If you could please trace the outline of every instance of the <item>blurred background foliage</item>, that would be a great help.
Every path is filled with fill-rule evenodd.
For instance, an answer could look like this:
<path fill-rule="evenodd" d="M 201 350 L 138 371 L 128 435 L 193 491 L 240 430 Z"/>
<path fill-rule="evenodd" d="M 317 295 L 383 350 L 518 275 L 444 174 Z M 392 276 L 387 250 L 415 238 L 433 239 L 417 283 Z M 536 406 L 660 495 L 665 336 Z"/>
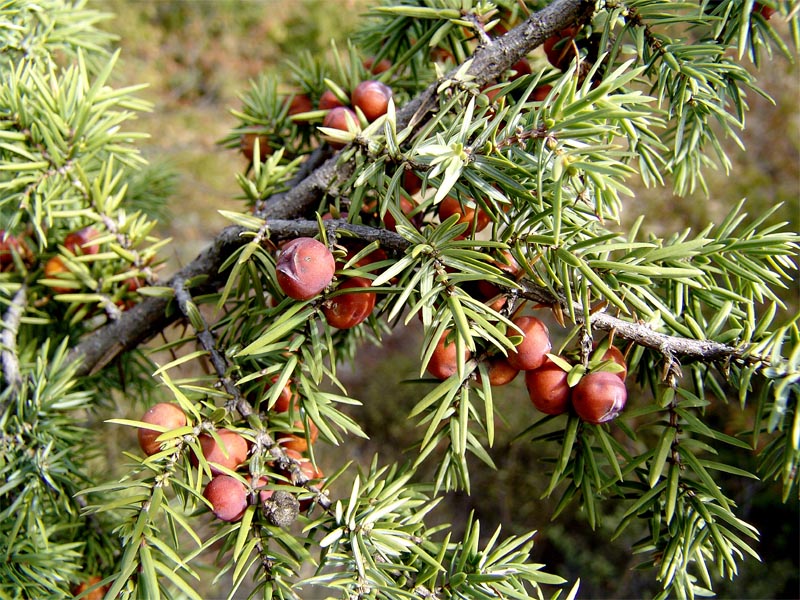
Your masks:
<path fill-rule="evenodd" d="M 369 0 L 92 0 L 89 6 L 116 14 L 104 27 L 119 38 L 123 61 L 116 71 L 120 85 L 148 82 L 150 86 L 139 95 L 155 104 L 154 112 L 142 115 L 136 129 L 152 136 L 141 146 L 146 159 L 178 179 L 160 234 L 174 238 L 169 272 L 193 258 L 225 223 L 217 211 L 241 209 L 235 175 L 247 167 L 240 153 L 217 144 L 237 124 L 229 109 L 240 107 L 239 96 L 262 71 L 288 75 L 285 59 L 297 59 L 302 50 L 322 59 L 332 53 L 331 38 L 341 42 L 356 28 Z M 507 535 L 539 529 L 533 555 L 551 571 L 571 581 L 582 578 L 580 598 L 644 598 L 657 594 L 657 584 L 649 573 L 633 570 L 638 561 L 628 550 L 643 532 L 630 528 L 614 543 L 607 542 L 624 510 L 608 502 L 605 518 L 595 532 L 574 508 L 550 522 L 558 497 L 541 500 L 548 478 L 541 457 L 554 455 L 526 437 L 515 438 L 525 426 L 538 418 L 530 405 L 522 378 L 495 393 L 503 414 L 492 455 L 499 468 L 495 471 L 473 464 L 473 495 L 451 494 L 438 514 L 460 534 L 469 511 L 474 509 L 489 533 L 501 522 Z M 717 223 L 740 197 L 748 198 L 747 211 L 755 216 L 777 203 L 784 203 L 773 219 L 791 222 L 790 230 L 800 230 L 800 81 L 797 65 L 777 56 L 758 73 L 759 82 L 775 102 L 752 96 L 747 129 L 741 135 L 746 152 L 729 143 L 728 151 L 734 165 L 729 176 L 720 171 L 709 175 L 709 195 L 674 196 L 669 187 L 654 190 L 641 187 L 626 207 L 626 221 L 645 213 L 649 226 L 660 234 Z M 386 340 L 384 353 L 365 347 L 345 377 L 350 393 L 365 403 L 351 412 L 371 437 L 368 441 L 356 440 L 317 458 L 328 473 L 348 460 L 365 462 L 377 451 L 385 463 L 404 459 L 412 440 L 412 423 L 405 418 L 417 396 L 403 380 L 416 378 L 421 340 L 416 323 Z M 777 483 L 734 479 L 723 483 L 740 507 L 739 517 L 757 526 L 762 536 L 756 547 L 764 562 L 744 561 L 736 582 L 718 586 L 719 598 L 800 598 L 798 504 L 795 498 L 782 505 Z M 730 435 L 747 428 L 752 416 L 735 402 L 711 408 L 708 419 L 727 422 Z M 755 470 L 754 457 L 743 452 L 735 458 L 743 469 Z M 135 416 L 142 408 L 122 399 L 117 409 Z M 790 310 L 798 310 L 798 287 L 786 291 Z M 558 337 L 558 326 L 551 323 L 551 332 Z"/>

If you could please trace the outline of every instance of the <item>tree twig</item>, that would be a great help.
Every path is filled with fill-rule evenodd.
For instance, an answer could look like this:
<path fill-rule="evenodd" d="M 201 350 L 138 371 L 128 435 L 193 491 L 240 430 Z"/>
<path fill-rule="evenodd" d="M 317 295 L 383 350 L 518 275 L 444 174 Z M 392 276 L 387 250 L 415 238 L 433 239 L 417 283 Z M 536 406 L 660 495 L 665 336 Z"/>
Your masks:
<path fill-rule="evenodd" d="M 16 340 L 19 327 L 27 302 L 27 287 L 23 284 L 14 295 L 8 308 L 2 319 L 2 333 L 0 333 L 0 362 L 2 362 L 3 377 L 8 387 L 12 389 L 15 395 L 22 383 L 16 349 Z"/>
<path fill-rule="evenodd" d="M 481 85 L 497 78 L 521 58 L 540 45 L 551 35 L 591 13 L 595 3 L 587 0 L 557 0 L 541 10 L 532 14 L 526 21 L 489 45 L 479 48 L 472 57 L 468 73 L 473 76 L 476 84 Z M 88 336 L 70 352 L 69 361 L 80 361 L 76 376 L 95 373 L 121 354 L 144 343 L 181 317 L 169 298 L 149 297 L 125 313 L 117 321 L 109 323 Z M 353 161 L 338 163 L 338 154 L 328 159 L 322 150 L 311 155 L 313 163 L 322 162 L 300 181 L 293 182 L 289 190 L 267 199 L 257 214 L 267 219 L 293 219 L 301 217 L 335 181 L 347 178 L 354 168 Z M 220 272 L 220 267 L 231 252 L 246 242 L 241 236 L 243 229 L 239 227 L 228 227 L 218 234 L 209 247 L 176 274 L 166 285 L 172 287 L 175 281 L 204 280 L 193 287 L 194 293 L 214 292 L 224 284 L 226 274 Z M 421 127 L 436 104 L 433 100 L 440 82 L 433 82 L 426 90 L 404 105 L 397 113 L 397 127 L 402 128 L 411 125 L 415 128 Z M 301 169 L 299 176 L 306 175 L 307 169 Z"/>

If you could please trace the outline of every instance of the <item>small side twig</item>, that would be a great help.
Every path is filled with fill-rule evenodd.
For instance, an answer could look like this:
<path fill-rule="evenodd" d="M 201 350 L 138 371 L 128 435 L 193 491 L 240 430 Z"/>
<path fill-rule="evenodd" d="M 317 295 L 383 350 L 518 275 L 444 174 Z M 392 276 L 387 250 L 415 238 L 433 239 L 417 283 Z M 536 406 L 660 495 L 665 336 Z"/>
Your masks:
<path fill-rule="evenodd" d="M 246 419 L 253 413 L 253 409 L 240 392 L 233 378 L 228 374 L 228 363 L 225 357 L 218 351 L 213 335 L 206 322 L 193 302 L 191 294 L 186 288 L 184 279 L 177 279 L 172 284 L 176 300 L 183 315 L 195 326 L 191 313 L 195 312 L 195 319 L 200 320 L 201 328 L 195 327 L 195 334 L 203 349 L 209 354 L 209 358 L 220 382 L 231 398 L 233 407 Z"/>
<path fill-rule="evenodd" d="M 10 306 L 3 316 L 2 323 L 3 330 L 0 334 L 0 361 L 2 365 L 3 376 L 7 384 L 13 391 L 12 396 L 17 393 L 22 384 L 22 379 L 16 349 L 16 342 L 19 326 L 27 304 L 27 287 L 23 284 L 12 298 Z"/>

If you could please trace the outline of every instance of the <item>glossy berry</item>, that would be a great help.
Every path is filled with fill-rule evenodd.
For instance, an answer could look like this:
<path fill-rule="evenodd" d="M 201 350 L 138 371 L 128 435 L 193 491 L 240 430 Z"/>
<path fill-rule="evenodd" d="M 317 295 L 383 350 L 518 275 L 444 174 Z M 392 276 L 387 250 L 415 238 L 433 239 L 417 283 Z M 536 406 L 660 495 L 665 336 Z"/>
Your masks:
<path fill-rule="evenodd" d="M 295 94 L 289 102 L 287 115 L 291 116 L 302 113 L 313 111 L 313 103 L 307 94 Z"/>
<path fill-rule="evenodd" d="M 405 169 L 403 174 L 402 183 L 403 188 L 408 194 L 413 195 L 420 191 L 422 186 L 422 179 L 413 171 L 409 169 Z"/>
<path fill-rule="evenodd" d="M 201 434 L 198 439 L 203 455 L 208 463 L 212 474 L 216 475 L 223 473 L 219 467 L 234 471 L 245 462 L 248 452 L 248 444 L 246 439 L 236 432 L 228 429 L 221 429 L 216 431 L 219 442 L 212 435 L 205 433 Z M 192 463 L 197 464 L 197 458 L 193 457 Z"/>
<path fill-rule="evenodd" d="M 417 214 L 412 217 L 411 214 L 417 207 L 416 203 L 404 197 L 400 197 L 399 204 L 400 208 L 404 215 L 406 215 L 414 226 L 418 228 L 421 226 L 421 215 Z M 391 231 L 396 231 L 397 222 L 391 212 L 387 210 L 383 219 L 386 228 Z"/>
<path fill-rule="evenodd" d="M 522 58 L 510 68 L 515 72 L 509 77 L 509 81 L 514 81 L 519 78 L 523 76 L 531 74 L 532 70 L 529 62 L 526 58 Z"/>
<path fill-rule="evenodd" d="M 544 84 L 536 87 L 531 93 L 527 100 L 540 102 L 545 100 L 545 99 L 552 90 L 552 86 L 548 84 Z"/>
<path fill-rule="evenodd" d="M 536 408 L 547 415 L 556 415 L 565 413 L 569 409 L 571 390 L 567 382 L 568 373 L 555 363 L 547 359 L 544 364 L 537 369 L 526 371 L 525 378 L 526 387 L 531 401 Z"/>
<path fill-rule="evenodd" d="M 331 283 L 335 270 L 335 260 L 329 249 L 322 243 L 312 238 L 302 237 L 290 241 L 283 247 L 276 264 L 277 283 L 286 295 L 296 300 L 307 300 L 317 295 Z"/>
<path fill-rule="evenodd" d="M 253 485 L 252 478 L 249 474 L 246 478 L 247 483 L 251 487 L 253 491 L 258 493 L 258 501 L 263 504 L 265 502 L 272 496 L 273 490 L 262 489 L 270 483 L 266 476 L 260 476 L 257 482 Z"/>
<path fill-rule="evenodd" d="M 163 402 L 154 405 L 146 411 L 141 420 L 146 423 L 162 427 L 167 431 L 173 430 L 182 427 L 186 425 L 187 421 L 185 414 L 178 404 Z M 155 454 L 161 450 L 161 443 L 155 440 L 164 432 L 153 429 L 141 428 L 137 432 L 139 445 L 144 453 L 148 456 Z"/>
<path fill-rule="evenodd" d="M 569 27 L 550 37 L 543 44 L 543 48 L 549 62 L 556 68 L 563 71 L 567 69 L 575 55 L 575 51 L 573 46 L 573 42 L 578 31 L 577 27 Z"/>
<path fill-rule="evenodd" d="M 240 139 L 240 150 L 245 158 L 249 161 L 252 161 L 255 155 L 255 148 L 256 140 L 258 140 L 259 148 L 259 159 L 262 163 L 273 151 L 266 135 L 260 135 L 252 132 L 243 134 Z"/>
<path fill-rule="evenodd" d="M 3 268 L 13 263 L 13 252 L 15 252 L 24 258 L 28 255 L 29 251 L 25 243 L 20 236 L 16 236 L 0 229 L 0 268 Z"/>
<path fill-rule="evenodd" d="M 627 391 L 624 383 L 616 374 L 604 371 L 599 371 L 585 374 L 572 391 L 572 404 L 579 417 L 584 421 L 595 424 L 604 423 L 617 417 L 624 407 L 627 399 Z"/>
<path fill-rule="evenodd" d="M 221 520 L 228 522 L 235 522 L 241 519 L 248 505 L 248 490 L 244 483 L 233 477 L 226 475 L 217 475 L 211 479 L 204 490 L 203 496 L 211 504 L 214 515 Z"/>
<path fill-rule="evenodd" d="M 493 261 L 493 265 L 502 271 L 505 277 L 512 280 L 516 279 L 518 275 L 522 273 L 522 269 L 513 257 L 509 251 L 502 251 L 503 256 L 502 259 Z M 477 290 L 483 300 L 488 301 L 496 298 L 503 291 L 496 285 L 484 280 L 477 281 Z M 501 298 L 502 301 L 497 303 L 497 308 L 493 307 L 498 311 L 505 303 L 505 298 Z"/>
<path fill-rule="evenodd" d="M 102 580 L 102 578 L 96 575 L 88 577 L 88 580 L 72 588 L 71 592 L 76 597 L 81 596 L 81 600 L 102 600 L 110 587 L 107 585 L 96 587 Z M 88 594 L 87 592 L 90 588 L 94 588 Z"/>
<path fill-rule="evenodd" d="M 333 296 L 326 300 L 322 308 L 322 312 L 328 324 L 339 329 L 348 329 L 354 327 L 367 319 L 374 309 L 377 295 L 373 292 L 360 292 L 356 291 Z M 368 289 L 372 283 L 368 278 L 354 277 L 344 281 L 338 286 L 338 290 L 355 288 Z"/>
<path fill-rule="evenodd" d="M 372 122 L 387 112 L 390 99 L 392 98 L 392 91 L 390 87 L 383 83 L 376 80 L 369 80 L 359 83 L 353 91 L 351 97 L 352 104 L 363 112 L 368 121 Z"/>
<path fill-rule="evenodd" d="M 459 361 L 455 341 L 448 342 L 447 338 L 449 331 L 446 331 L 437 344 L 431 356 L 426 369 L 429 374 L 439 379 L 444 380 L 457 373 Z M 469 352 L 465 348 L 463 358 L 465 363 L 469 357 Z"/>
<path fill-rule="evenodd" d="M 61 279 L 63 275 L 70 273 L 70 272 L 61 256 L 56 256 L 51 258 L 45 263 L 44 272 L 46 278 L 53 279 Z M 59 286 L 55 285 L 50 288 L 56 293 L 69 293 L 75 290 L 71 287 Z"/>
<path fill-rule="evenodd" d="M 441 201 L 438 208 L 439 221 L 443 221 L 453 215 L 458 215 L 458 219 L 457 223 L 467 223 L 469 226 L 467 233 L 471 232 L 473 228 L 476 232 L 485 229 L 491 221 L 488 215 L 480 208 L 473 205 L 473 202 L 468 202 L 462 203 L 456 198 L 449 196 Z"/>
<path fill-rule="evenodd" d="M 302 453 L 308 450 L 309 442 L 313 444 L 317 440 L 319 431 L 316 425 L 310 420 L 308 420 L 308 440 L 304 434 L 287 433 L 279 434 L 277 438 L 278 443 L 285 449 L 290 449 Z M 303 429 L 303 421 L 299 420 L 294 422 L 294 427 L 301 430 Z"/>
<path fill-rule="evenodd" d="M 358 118 L 356 114 L 351 108 L 340 106 L 332 109 L 327 113 L 323 121 L 323 127 L 327 127 L 344 131 L 349 131 L 358 126 Z M 341 148 L 345 145 L 342 141 L 330 140 L 329 143 L 333 148 Z"/>
<path fill-rule="evenodd" d="M 545 324 L 535 317 L 523 316 L 515 318 L 512 322 L 523 332 L 523 339 L 508 356 L 509 364 L 521 370 L 530 370 L 535 369 L 543 365 L 547 354 L 552 348 L 548 330 Z"/>
<path fill-rule="evenodd" d="M 343 106 L 343 104 L 335 94 L 330 90 L 325 90 L 320 97 L 318 104 L 318 110 L 327 110 Z"/>
<path fill-rule="evenodd" d="M 299 395 L 291 389 L 291 381 L 284 386 L 272 408 L 273 412 L 280 413 L 289 412 L 290 408 L 295 411 L 300 410 L 299 399 Z M 274 376 L 271 380 L 273 386 L 278 379 L 278 376 Z M 271 386 L 268 385 L 267 394 L 271 393 Z M 262 407 L 266 410 L 266 401 Z"/>
<path fill-rule="evenodd" d="M 627 365 L 623 354 L 621 350 L 615 346 L 611 345 L 604 354 L 601 359 L 603 361 L 608 361 L 610 360 L 621 366 L 623 370 L 614 374 L 624 381 L 627 374 Z"/>
<path fill-rule="evenodd" d="M 764 5 L 756 1 L 753 6 L 752 12 L 760 14 L 765 20 L 769 20 L 777 11 L 776 9 L 769 6 Z"/>
<path fill-rule="evenodd" d="M 390 69 L 392 65 L 391 61 L 385 58 L 380 60 L 376 64 L 374 57 L 369 57 L 364 59 L 362 63 L 365 69 L 375 75 L 382 73 Z"/>
<path fill-rule="evenodd" d="M 487 364 L 488 377 L 490 385 L 496 387 L 506 385 L 515 379 L 520 371 L 511 365 L 506 357 L 501 355 L 495 355 L 486 360 Z M 479 374 L 478 380 L 481 379 Z"/>
<path fill-rule="evenodd" d="M 86 227 L 82 229 L 68 234 L 64 240 L 64 247 L 73 254 L 78 255 L 93 255 L 99 253 L 99 244 L 91 242 L 100 236 L 98 231 L 92 227 Z"/>

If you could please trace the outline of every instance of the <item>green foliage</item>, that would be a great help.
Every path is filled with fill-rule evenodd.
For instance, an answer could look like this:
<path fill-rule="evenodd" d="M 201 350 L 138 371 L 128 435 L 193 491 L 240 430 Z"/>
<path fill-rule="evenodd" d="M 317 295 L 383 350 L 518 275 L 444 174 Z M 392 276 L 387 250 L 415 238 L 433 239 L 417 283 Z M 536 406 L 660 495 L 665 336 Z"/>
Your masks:
<path fill-rule="evenodd" d="M 551 354 L 573 388 L 588 371 L 622 371 L 601 355 L 620 338 L 625 344 L 630 404 L 617 420 L 592 425 L 571 412 L 518 425 L 517 443 L 545 443 L 554 518 L 576 505 L 592 529 L 600 528 L 607 505 L 622 507 L 613 537 L 646 529 L 632 548 L 661 587 L 659 598 L 709 596 L 719 579 L 733 578 L 759 538 L 717 476 L 758 477 L 736 462 L 737 453 L 758 453 L 758 476 L 781 481 L 785 501 L 794 500 L 800 441 L 797 315 L 785 315 L 786 292 L 796 276 L 797 233 L 772 222 L 773 210 L 750 219 L 738 201 L 720 224 L 658 236 L 642 216 L 624 232 L 621 222 L 638 180 L 683 194 L 703 186 L 707 168 L 730 164 L 720 141 L 744 126 L 746 92 L 760 92 L 743 58 L 758 64 L 767 52 L 792 53 L 752 1 L 685 3 L 645 0 L 583 4 L 558 0 L 547 6 L 560 26 L 537 20 L 534 4 L 428 0 L 384 4 L 371 10 L 362 33 L 327 62 L 305 55 L 295 64 L 287 87 L 274 76 L 259 77 L 242 96 L 237 125 L 222 143 L 232 148 L 257 135 L 250 166 L 237 178 L 249 211 L 221 211 L 235 225 L 219 235 L 211 249 L 168 282 L 156 280 L 166 243 L 152 235 L 161 201 L 172 189 L 169 173 L 144 167 L 127 122 L 149 105 L 135 98 L 140 86 L 115 89 L 109 84 L 118 56 L 93 26 L 100 15 L 66 3 L 4 5 L 12 26 L 2 33 L 9 57 L 0 63 L 7 84 L 0 92 L 0 216 L 9 247 L 0 276 L 3 369 L 0 509 L 3 591 L 20 597 L 63 596 L 89 575 L 100 575 L 108 598 L 202 597 L 203 557 L 216 551 L 212 586 L 266 598 L 295 598 L 314 587 L 363 598 L 539 598 L 566 581 L 530 559 L 535 532 L 483 534 L 477 517 L 468 516 L 462 540 L 446 525 L 429 525 L 445 492 L 479 493 L 470 484 L 476 460 L 492 468 L 498 410 L 489 376 L 490 362 L 512 353 L 523 337 L 514 317 L 533 312 L 564 328 L 563 342 Z M 374 456 L 368 468 L 341 460 L 326 478 L 317 470 L 325 451 L 367 436 L 357 417 L 362 401 L 349 394 L 340 370 L 365 343 L 381 347 L 394 330 L 418 320 L 422 328 L 418 373 L 407 417 L 416 435 L 406 463 L 386 466 Z M 115 392 L 176 403 L 187 419 L 186 426 L 157 428 L 161 450 L 145 458 L 129 452 L 119 480 L 90 475 L 91 444 L 76 415 Z M 570 65 L 560 69 L 530 54 L 530 74 L 485 59 L 502 34 L 530 12 L 537 28 L 576 25 Z M 281 291 L 275 264 L 283 240 L 318 236 L 337 260 L 336 278 L 322 296 L 296 302 Z M 318 101 L 327 89 L 347 103 L 357 82 L 375 76 L 393 87 L 388 113 L 370 123 L 360 109 L 348 132 L 323 127 Z M 354 328 L 336 330 L 326 322 L 325 309 L 344 295 L 337 288 L 350 277 L 362 277 L 377 296 L 373 314 Z M 248 506 L 232 522 L 211 521 L 204 488 L 217 470 L 240 483 Z M 119 334 L 118 345 L 139 344 L 177 319 L 183 324 L 149 354 L 125 353 L 118 373 L 105 364 L 119 356 L 117 349 L 87 366 L 86 344 Z M 247 460 L 232 469 L 211 464 L 202 447 L 227 429 L 248 442 Z M 750 431 L 734 435 L 708 418 L 710 405 L 730 401 L 755 415 Z M 457 360 L 452 376 L 434 382 L 424 375 L 442 338 L 453 340 Z M 439 213 L 450 197 L 481 211 L 489 226 Z M 66 244 L 67 233 L 93 227 L 97 251 Z M 104 423 L 103 433 L 147 429 L 147 422 L 122 417 Z M 291 97 L 306 94 L 313 108 L 290 116 Z M 345 148 L 327 163 L 325 140 L 343 142 Z M 372 75 L 367 59 L 393 62 L 381 75 Z M 517 51 L 528 55 L 538 43 L 517 40 Z M 521 268 L 517 275 L 505 270 L 511 256 Z M 409 190 L 408 174 L 419 179 L 420 192 Z M 479 284 L 492 284 L 495 296 L 481 295 Z"/>

